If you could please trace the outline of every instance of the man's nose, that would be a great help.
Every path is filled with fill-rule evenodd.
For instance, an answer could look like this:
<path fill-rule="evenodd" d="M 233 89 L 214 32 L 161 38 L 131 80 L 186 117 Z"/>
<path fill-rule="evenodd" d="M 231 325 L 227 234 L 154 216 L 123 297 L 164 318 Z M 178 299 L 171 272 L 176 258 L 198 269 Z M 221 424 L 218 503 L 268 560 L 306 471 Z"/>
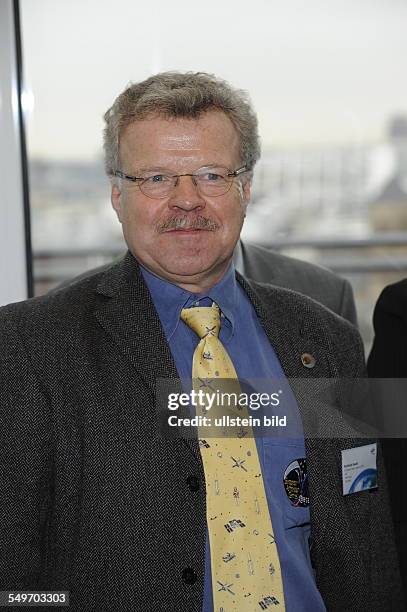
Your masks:
<path fill-rule="evenodd" d="M 189 175 L 183 175 L 178 177 L 177 177 L 175 185 L 171 194 L 169 205 L 175 207 L 181 208 L 185 210 L 192 210 L 196 208 L 203 208 L 206 203 L 199 191 L 193 177 Z"/>

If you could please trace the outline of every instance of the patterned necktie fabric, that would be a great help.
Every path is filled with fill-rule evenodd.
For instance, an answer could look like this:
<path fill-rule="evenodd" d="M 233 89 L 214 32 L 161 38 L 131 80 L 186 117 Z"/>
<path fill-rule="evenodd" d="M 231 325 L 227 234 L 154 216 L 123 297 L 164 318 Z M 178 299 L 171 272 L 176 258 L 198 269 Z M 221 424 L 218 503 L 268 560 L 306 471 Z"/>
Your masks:
<path fill-rule="evenodd" d="M 239 430 L 225 432 L 218 428 L 198 428 L 199 441 L 206 482 L 207 521 L 210 544 L 214 612 L 253 612 L 261 610 L 285 610 L 281 569 L 255 440 L 249 427 L 243 433 Z M 222 391 L 225 382 L 232 382 L 240 390 L 238 379 L 233 363 L 218 337 L 221 323 L 219 307 L 214 302 L 212 307 L 196 307 L 181 310 L 181 319 L 201 338 L 193 355 L 192 373 L 193 385 L 196 390 L 206 387 L 207 392 Z M 209 412 L 203 409 L 209 417 L 223 412 L 222 406 L 213 406 Z M 248 417 L 247 407 L 233 408 L 242 417 Z"/>

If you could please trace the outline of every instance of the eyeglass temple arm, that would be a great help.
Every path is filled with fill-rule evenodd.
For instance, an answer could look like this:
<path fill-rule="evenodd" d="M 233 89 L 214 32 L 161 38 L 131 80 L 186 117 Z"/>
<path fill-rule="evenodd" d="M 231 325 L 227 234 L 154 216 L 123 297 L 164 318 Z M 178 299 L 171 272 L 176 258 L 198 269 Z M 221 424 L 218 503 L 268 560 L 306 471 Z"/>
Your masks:
<path fill-rule="evenodd" d="M 116 176 L 120 178 L 128 180 L 133 182 L 145 180 L 141 177 L 137 177 L 129 175 L 126 174 L 119 170 L 117 170 L 113 172 L 113 176 Z"/>
<path fill-rule="evenodd" d="M 231 176 L 235 177 L 249 170 L 247 168 L 246 166 L 242 166 L 242 167 L 233 172 L 227 174 L 229 175 L 226 176 Z"/>

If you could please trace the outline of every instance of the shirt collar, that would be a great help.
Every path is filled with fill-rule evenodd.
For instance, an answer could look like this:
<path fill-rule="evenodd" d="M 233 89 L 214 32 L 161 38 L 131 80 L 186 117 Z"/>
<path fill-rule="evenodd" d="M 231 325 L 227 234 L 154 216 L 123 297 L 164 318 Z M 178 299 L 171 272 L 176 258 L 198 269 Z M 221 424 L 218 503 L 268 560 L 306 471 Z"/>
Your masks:
<path fill-rule="evenodd" d="M 225 274 L 219 282 L 206 292 L 201 294 L 192 293 L 156 275 L 140 265 L 141 272 L 151 294 L 167 339 L 168 341 L 175 332 L 180 321 L 181 309 L 196 306 L 204 301 L 203 305 L 208 305 L 208 298 L 219 306 L 222 314 L 222 327 L 224 327 L 224 334 L 223 341 L 227 342 L 232 336 L 234 332 L 238 294 L 238 290 L 233 263 L 231 263 Z"/>

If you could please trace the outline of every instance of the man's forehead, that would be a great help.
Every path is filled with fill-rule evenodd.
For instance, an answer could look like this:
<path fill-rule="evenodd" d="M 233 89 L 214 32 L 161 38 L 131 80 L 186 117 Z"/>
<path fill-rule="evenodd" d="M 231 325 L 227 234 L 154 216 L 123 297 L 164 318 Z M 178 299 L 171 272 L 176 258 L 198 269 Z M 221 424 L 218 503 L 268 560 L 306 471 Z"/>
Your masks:
<path fill-rule="evenodd" d="M 189 134 L 184 133 L 176 134 L 167 133 L 164 135 L 163 142 L 168 150 L 197 150 L 197 139 L 195 135 L 188 133 Z"/>
<path fill-rule="evenodd" d="M 131 139 L 145 138 L 148 137 L 153 140 L 163 138 L 171 145 L 177 148 L 186 148 L 193 147 L 199 138 L 201 138 L 204 134 L 205 138 L 211 137 L 227 138 L 231 140 L 237 139 L 237 133 L 232 122 L 224 112 L 217 110 L 213 110 L 200 114 L 197 118 L 183 117 L 168 117 L 159 115 L 155 115 L 139 120 L 134 121 L 128 124 L 121 134 L 121 141 Z"/>
<path fill-rule="evenodd" d="M 223 152 L 235 157 L 239 150 L 239 138 L 236 130 L 230 119 L 222 111 L 209 111 L 195 118 L 154 116 L 132 122 L 124 130 L 120 139 L 120 148 L 121 154 L 142 157 L 146 154 L 149 158 L 151 153 L 160 152 L 164 155 L 178 155 L 182 153 L 188 155 L 206 155 L 214 152 L 221 156 Z"/>

